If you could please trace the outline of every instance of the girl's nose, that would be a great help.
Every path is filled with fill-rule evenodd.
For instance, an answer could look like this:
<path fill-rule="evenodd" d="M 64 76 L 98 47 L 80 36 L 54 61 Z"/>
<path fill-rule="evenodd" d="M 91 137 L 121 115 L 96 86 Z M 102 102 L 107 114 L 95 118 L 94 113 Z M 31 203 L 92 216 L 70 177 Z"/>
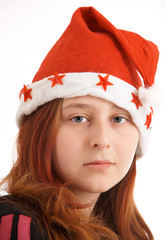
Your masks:
<path fill-rule="evenodd" d="M 99 143 L 93 143 L 95 144 L 92 143 L 91 147 L 94 148 L 102 148 L 100 149 L 105 148 L 110 148 L 110 146 L 111 145 L 107 144 L 102 143 L 102 144 L 98 142 Z"/>
<path fill-rule="evenodd" d="M 103 124 L 98 124 L 100 125 L 96 125 L 93 130 L 91 135 L 90 136 L 90 144 L 91 148 L 105 149 L 110 148 L 110 132 L 108 130 L 108 126 L 104 126 Z"/>

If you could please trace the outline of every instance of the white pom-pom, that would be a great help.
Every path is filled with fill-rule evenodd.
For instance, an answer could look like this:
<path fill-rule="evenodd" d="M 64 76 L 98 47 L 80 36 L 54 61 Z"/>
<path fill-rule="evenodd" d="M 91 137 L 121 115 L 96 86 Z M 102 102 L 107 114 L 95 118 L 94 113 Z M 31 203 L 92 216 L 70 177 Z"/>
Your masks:
<path fill-rule="evenodd" d="M 154 86 L 152 86 L 148 88 L 144 87 L 140 87 L 138 90 L 138 96 L 140 100 L 143 105 L 149 105 L 155 108 L 159 108 L 159 107 L 163 101 L 163 98 L 164 94 L 162 89 L 158 88 L 159 87 L 152 85 Z"/>

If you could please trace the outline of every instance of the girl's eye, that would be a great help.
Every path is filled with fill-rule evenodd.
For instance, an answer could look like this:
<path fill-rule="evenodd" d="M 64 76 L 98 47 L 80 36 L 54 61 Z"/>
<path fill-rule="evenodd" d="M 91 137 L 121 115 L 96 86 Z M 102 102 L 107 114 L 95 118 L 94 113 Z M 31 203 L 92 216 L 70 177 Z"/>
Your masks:
<path fill-rule="evenodd" d="M 125 122 L 126 122 L 126 118 L 118 116 L 116 118 L 115 116 L 112 120 L 114 123 L 121 124 Z"/>
<path fill-rule="evenodd" d="M 79 123 L 86 122 L 88 120 L 84 117 L 80 116 L 75 116 L 77 117 L 73 117 L 71 120 L 74 122 Z"/>

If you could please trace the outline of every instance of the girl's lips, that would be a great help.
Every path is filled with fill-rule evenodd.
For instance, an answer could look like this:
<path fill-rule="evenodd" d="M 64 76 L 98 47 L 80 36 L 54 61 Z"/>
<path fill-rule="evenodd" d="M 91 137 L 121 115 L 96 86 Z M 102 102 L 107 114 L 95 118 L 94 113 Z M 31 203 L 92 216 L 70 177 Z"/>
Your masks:
<path fill-rule="evenodd" d="M 84 165 L 85 166 L 92 169 L 99 170 L 103 170 L 108 168 L 112 166 L 114 164 L 112 163 L 111 162 L 107 160 L 102 160 L 104 161 L 100 160 L 98 161 L 93 161 Z"/>

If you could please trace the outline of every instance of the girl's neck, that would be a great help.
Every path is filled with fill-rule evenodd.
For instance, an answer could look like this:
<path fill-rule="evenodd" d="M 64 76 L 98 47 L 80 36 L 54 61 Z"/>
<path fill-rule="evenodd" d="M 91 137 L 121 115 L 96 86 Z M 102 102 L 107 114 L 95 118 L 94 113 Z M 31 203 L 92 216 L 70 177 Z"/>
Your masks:
<path fill-rule="evenodd" d="M 82 203 L 86 205 L 87 203 L 87 208 L 84 209 L 85 213 L 88 217 L 90 216 L 93 210 L 98 199 L 100 195 L 99 193 L 87 193 L 79 191 L 74 190 L 73 192 L 81 202 Z"/>

